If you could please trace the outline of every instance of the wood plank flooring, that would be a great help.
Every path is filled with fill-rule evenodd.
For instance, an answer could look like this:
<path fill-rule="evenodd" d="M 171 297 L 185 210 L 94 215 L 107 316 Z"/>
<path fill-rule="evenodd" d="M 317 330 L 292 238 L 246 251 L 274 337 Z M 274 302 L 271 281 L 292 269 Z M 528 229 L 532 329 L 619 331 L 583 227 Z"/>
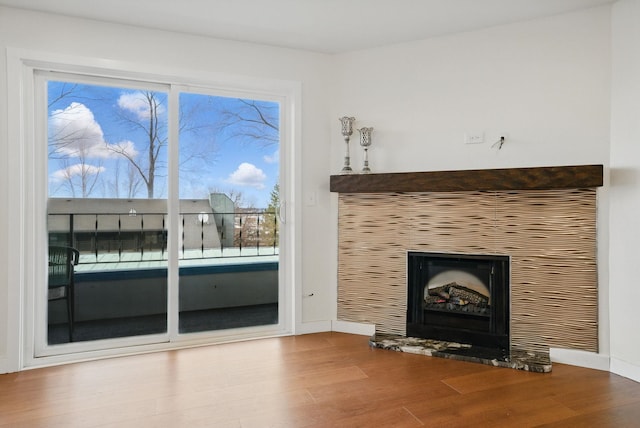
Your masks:
<path fill-rule="evenodd" d="M 368 337 L 336 333 L 320 333 L 308 335 L 258 340 L 110 359 L 0 375 L 0 427 L 362 427 L 535 427 L 640 427 L 640 383 L 606 372 L 555 364 L 552 373 L 541 374 L 369 348 Z"/>

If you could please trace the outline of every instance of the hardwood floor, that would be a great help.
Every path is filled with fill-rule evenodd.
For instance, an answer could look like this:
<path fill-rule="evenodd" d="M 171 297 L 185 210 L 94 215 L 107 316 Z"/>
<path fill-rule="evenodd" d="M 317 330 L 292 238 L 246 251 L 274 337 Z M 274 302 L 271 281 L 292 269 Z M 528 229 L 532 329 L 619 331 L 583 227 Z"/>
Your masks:
<path fill-rule="evenodd" d="M 541 374 L 369 348 L 367 337 L 336 333 L 319 334 L 258 340 L 103 360 L 0 375 L 0 426 L 21 427 L 367 427 L 398 427 L 533 427 L 640 427 L 640 383 L 606 372 L 555 364 L 552 373 Z"/>

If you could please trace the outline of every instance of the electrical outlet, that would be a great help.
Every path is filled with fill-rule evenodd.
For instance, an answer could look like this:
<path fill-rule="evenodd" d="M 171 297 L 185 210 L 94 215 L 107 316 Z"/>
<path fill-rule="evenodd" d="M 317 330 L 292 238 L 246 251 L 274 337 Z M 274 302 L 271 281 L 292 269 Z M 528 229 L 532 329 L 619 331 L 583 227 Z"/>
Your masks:
<path fill-rule="evenodd" d="M 467 132 L 469 133 L 465 133 L 465 138 L 464 140 L 465 144 L 479 144 L 484 143 L 484 132 Z"/>

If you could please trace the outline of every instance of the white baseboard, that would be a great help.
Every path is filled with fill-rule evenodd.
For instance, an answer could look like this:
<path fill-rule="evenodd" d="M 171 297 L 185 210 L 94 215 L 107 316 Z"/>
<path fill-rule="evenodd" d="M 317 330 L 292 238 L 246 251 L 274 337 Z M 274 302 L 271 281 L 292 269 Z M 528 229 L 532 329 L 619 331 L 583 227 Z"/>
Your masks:
<path fill-rule="evenodd" d="M 635 365 L 615 358 L 611 358 L 611 367 L 610 371 L 618 375 L 628 378 L 637 382 L 640 382 L 640 366 Z"/>
<path fill-rule="evenodd" d="M 327 332 L 332 331 L 332 325 L 331 321 L 327 320 L 328 321 L 323 321 L 309 322 L 297 324 L 295 332 L 296 335 L 318 333 L 323 332 Z"/>
<path fill-rule="evenodd" d="M 609 356 L 601 354 L 579 350 L 558 348 L 550 348 L 550 357 L 552 362 L 571 365 L 593 369 L 606 371 L 610 371 L 610 360 Z"/>
<path fill-rule="evenodd" d="M 375 334 L 375 324 L 370 324 L 351 322 L 347 321 L 333 320 L 332 323 L 332 331 L 352 334 L 361 335 L 371 336 Z"/>

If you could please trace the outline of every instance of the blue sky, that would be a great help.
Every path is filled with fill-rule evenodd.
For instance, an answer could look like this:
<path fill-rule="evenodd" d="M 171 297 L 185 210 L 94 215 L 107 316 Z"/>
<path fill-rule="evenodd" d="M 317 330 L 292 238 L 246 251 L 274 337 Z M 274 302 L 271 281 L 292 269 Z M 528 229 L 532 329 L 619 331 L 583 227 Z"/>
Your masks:
<path fill-rule="evenodd" d="M 147 198 L 147 189 L 140 172 L 149 178 L 148 150 L 150 118 L 157 118 L 157 140 L 166 141 L 168 113 L 167 94 L 136 89 L 48 81 L 49 181 L 49 197 L 136 198 Z M 211 191 L 236 195 L 241 192 L 243 205 L 263 208 L 268 205 L 271 191 L 278 180 L 279 163 L 278 140 L 278 103 L 183 93 L 180 96 L 180 198 L 205 199 Z M 155 169 L 154 197 L 167 197 L 167 149 L 165 145 L 159 152 Z M 156 114 L 149 113 L 151 104 L 156 108 Z M 261 113 L 267 121 L 258 122 Z"/>

